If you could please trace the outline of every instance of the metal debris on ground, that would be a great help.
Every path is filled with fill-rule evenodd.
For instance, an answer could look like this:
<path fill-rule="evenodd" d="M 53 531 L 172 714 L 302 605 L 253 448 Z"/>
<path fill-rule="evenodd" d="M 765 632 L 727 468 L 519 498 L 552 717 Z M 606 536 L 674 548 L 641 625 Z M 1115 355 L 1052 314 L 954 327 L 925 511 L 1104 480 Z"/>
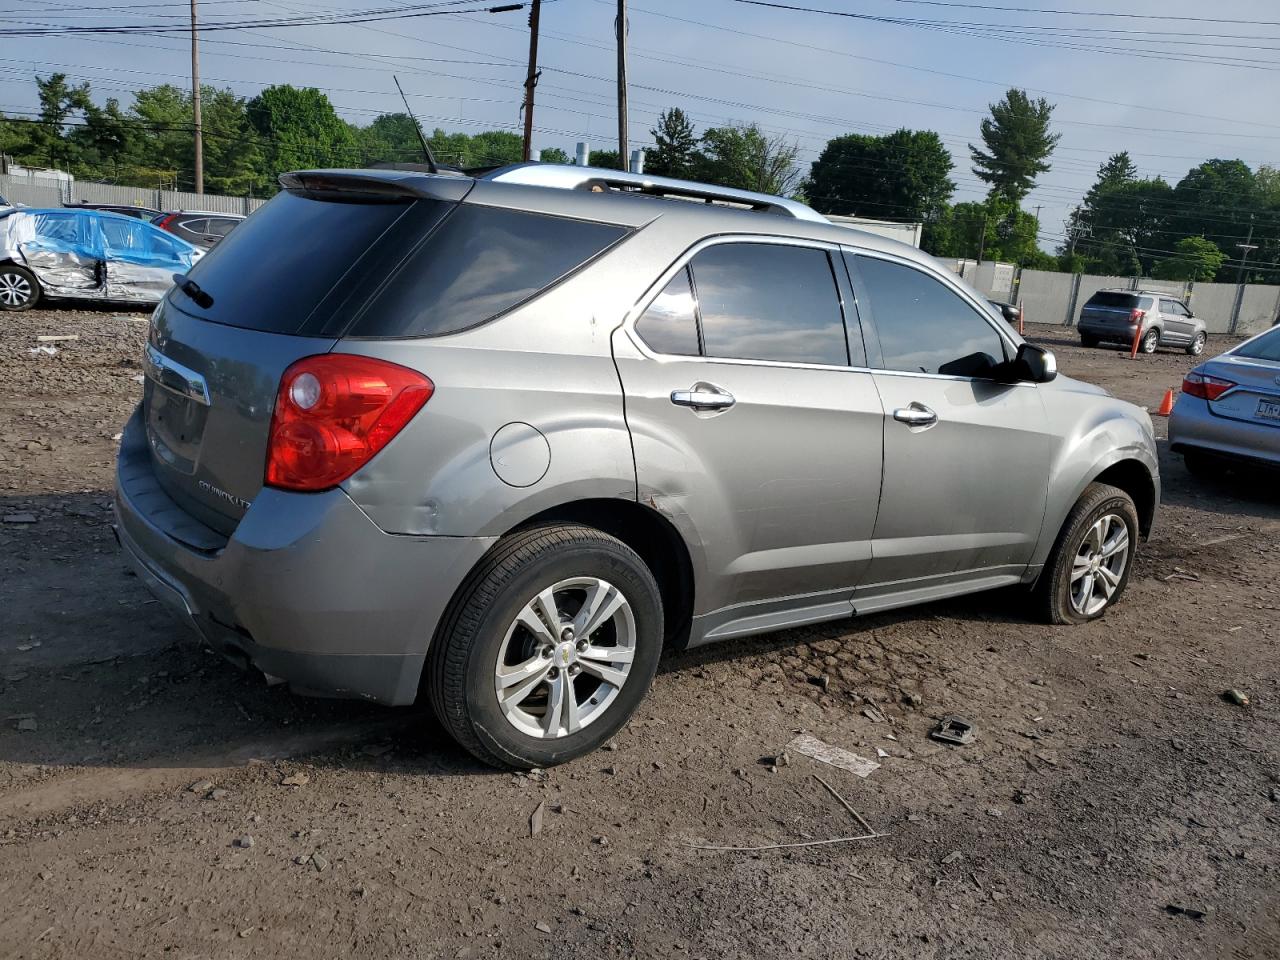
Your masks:
<path fill-rule="evenodd" d="M 58 348 L 49 346 L 38 346 L 29 349 L 29 353 L 34 356 L 56 356 L 59 352 Z"/>
<path fill-rule="evenodd" d="M 967 745 L 973 742 L 976 736 L 976 728 L 972 722 L 957 716 L 947 716 L 942 719 L 929 735 L 932 739 L 942 742 L 957 745 Z"/>
<path fill-rule="evenodd" d="M 1250 705 L 1250 699 L 1245 693 L 1238 689 L 1233 688 L 1225 691 L 1223 695 L 1226 700 L 1238 706 L 1246 707 Z"/>
<path fill-rule="evenodd" d="M 864 779 L 881 766 L 877 762 L 824 742 L 809 734 L 801 734 L 787 744 L 786 751 L 799 753 L 818 761 L 846 770 Z"/>

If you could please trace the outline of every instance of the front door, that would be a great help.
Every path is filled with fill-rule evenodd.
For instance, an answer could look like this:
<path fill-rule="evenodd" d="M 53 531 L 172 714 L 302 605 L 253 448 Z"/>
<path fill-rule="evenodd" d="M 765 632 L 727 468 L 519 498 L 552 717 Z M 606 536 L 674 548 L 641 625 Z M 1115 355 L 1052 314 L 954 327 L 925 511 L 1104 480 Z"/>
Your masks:
<path fill-rule="evenodd" d="M 157 302 L 173 284 L 174 273 L 185 273 L 191 264 L 190 248 L 159 229 L 134 218 L 115 215 L 102 215 L 99 219 L 102 233 L 106 278 L 106 295 L 112 300 Z"/>
<path fill-rule="evenodd" d="M 674 520 L 693 549 L 697 580 L 695 639 L 742 634 L 783 624 L 850 615 L 852 590 L 871 560 L 871 540 L 880 490 L 882 410 L 865 357 L 846 277 L 833 248 L 743 239 L 711 242 L 666 275 L 633 324 L 625 324 L 614 334 L 614 353 L 625 391 L 627 421 L 633 440 L 640 498 Z"/>
<path fill-rule="evenodd" d="M 1172 299 L 1162 298 L 1160 302 L 1162 317 L 1164 321 L 1164 340 L 1175 343 L 1189 343 L 1193 336 L 1195 326 L 1191 313 L 1181 301 Z"/>
<path fill-rule="evenodd" d="M 1035 384 L 997 384 L 981 374 L 1012 352 L 1012 345 L 997 330 L 992 320 L 955 287 L 910 263 L 863 255 L 850 258 L 860 314 L 865 318 L 869 309 L 881 356 L 875 379 L 884 407 L 884 483 L 872 546 L 873 560 L 855 601 L 860 612 L 955 591 L 957 584 L 985 587 L 1020 579 L 1032 555 L 1044 515 L 1051 444 L 1043 404 Z"/>

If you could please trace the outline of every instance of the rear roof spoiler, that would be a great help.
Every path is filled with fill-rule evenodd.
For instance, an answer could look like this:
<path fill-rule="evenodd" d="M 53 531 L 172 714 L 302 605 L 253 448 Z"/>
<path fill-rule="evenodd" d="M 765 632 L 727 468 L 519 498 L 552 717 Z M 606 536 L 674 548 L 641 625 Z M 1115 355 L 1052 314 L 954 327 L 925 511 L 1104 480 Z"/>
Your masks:
<path fill-rule="evenodd" d="M 579 190 L 606 189 L 662 197 L 744 206 L 752 210 L 826 224 L 829 220 L 806 205 L 783 197 L 683 180 L 591 167 L 530 162 L 503 167 L 485 174 L 478 179 L 496 182 Z"/>
<path fill-rule="evenodd" d="M 448 173 L 426 174 L 416 171 L 394 170 L 333 169 L 289 172 L 278 177 L 281 187 L 287 191 L 320 199 L 384 202 L 411 199 L 432 199 L 456 202 L 462 200 L 475 184 L 471 178 Z"/>

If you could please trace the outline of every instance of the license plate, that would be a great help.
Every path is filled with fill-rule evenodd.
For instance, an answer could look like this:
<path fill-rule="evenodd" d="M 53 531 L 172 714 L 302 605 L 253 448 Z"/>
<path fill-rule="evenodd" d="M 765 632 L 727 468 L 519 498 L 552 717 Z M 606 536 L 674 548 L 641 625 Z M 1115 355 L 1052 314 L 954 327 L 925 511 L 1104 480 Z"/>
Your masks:
<path fill-rule="evenodd" d="M 1265 399 L 1259 400 L 1255 416 L 1260 419 L 1280 421 L 1280 401 L 1276 401 Z"/>

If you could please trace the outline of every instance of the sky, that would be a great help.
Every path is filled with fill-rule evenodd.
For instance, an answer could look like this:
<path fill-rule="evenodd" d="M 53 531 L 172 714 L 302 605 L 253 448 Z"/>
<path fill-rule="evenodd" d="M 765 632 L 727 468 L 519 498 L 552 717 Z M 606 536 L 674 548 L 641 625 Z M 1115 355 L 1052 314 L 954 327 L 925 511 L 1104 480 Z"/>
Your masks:
<path fill-rule="evenodd" d="M 1054 129 L 1063 135 L 1047 172 L 1023 205 L 1032 212 L 1041 207 L 1041 245 L 1051 249 L 1061 240 L 1067 215 L 1093 181 L 1099 164 L 1115 151 L 1129 150 L 1141 174 L 1177 182 L 1192 166 L 1209 158 L 1240 158 L 1252 167 L 1280 161 L 1280 59 L 1280 6 L 1272 0 L 950 0 L 778 0 L 783 4 L 859 14 L 844 18 L 727 0 L 631 0 L 629 14 L 630 146 L 647 146 L 659 111 L 680 105 L 698 127 L 753 122 L 796 143 L 805 171 L 831 137 L 853 132 L 884 134 L 900 127 L 938 131 L 955 160 L 956 200 L 980 199 L 987 189 L 972 173 L 968 149 L 990 104 L 1015 85 L 1055 103 Z M 401 107 L 391 74 L 397 74 L 423 126 L 470 132 L 499 128 L 518 130 L 528 43 L 527 10 L 513 12 L 453 14 L 370 23 L 208 32 L 201 38 L 202 81 L 249 96 L 270 83 L 321 88 L 346 119 L 362 124 Z M 617 149 L 614 24 L 617 0 L 543 0 L 534 147 Z M 32 75 L 58 71 L 91 83 L 96 101 L 167 82 L 189 86 L 190 41 L 182 36 L 105 35 L 0 39 L 0 111 L 33 110 L 36 103 Z M 187 2 L 86 0 L 82 3 L 0 0 L 0 26 L 186 22 Z M 200 17 L 207 22 L 409 6 L 409 0 L 201 0 Z"/>

